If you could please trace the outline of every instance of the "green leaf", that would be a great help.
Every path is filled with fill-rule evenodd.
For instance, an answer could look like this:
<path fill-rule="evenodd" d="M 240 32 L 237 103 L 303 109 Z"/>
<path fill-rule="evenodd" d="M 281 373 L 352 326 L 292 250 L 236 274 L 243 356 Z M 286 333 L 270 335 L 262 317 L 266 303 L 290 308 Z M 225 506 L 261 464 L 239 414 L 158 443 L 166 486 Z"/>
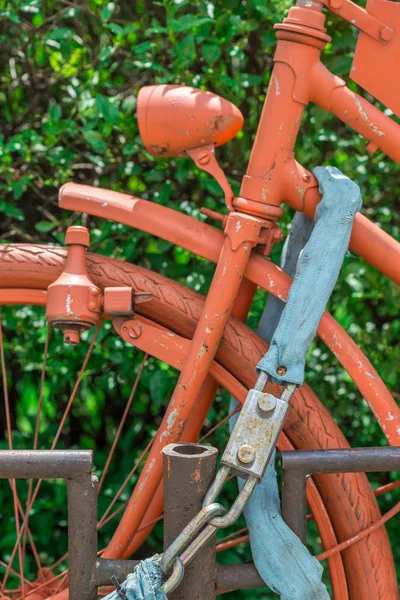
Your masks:
<path fill-rule="evenodd" d="M 50 30 L 50 31 L 47 35 L 47 39 L 56 41 L 65 40 L 73 38 L 75 34 L 74 33 L 71 29 L 65 28 L 55 28 L 57 29 Z"/>
<path fill-rule="evenodd" d="M 89 130 L 83 131 L 83 136 L 86 141 L 93 146 L 94 149 L 98 151 L 103 151 L 106 147 L 101 134 L 97 131 Z"/>
<path fill-rule="evenodd" d="M 104 23 L 105 23 L 109 20 L 113 13 L 115 9 L 115 3 L 113 2 L 109 2 L 103 9 L 101 12 L 101 18 L 103 22 Z"/>
<path fill-rule="evenodd" d="M 40 232 L 43 233 L 47 233 L 53 230 L 56 226 L 55 222 L 49 221 L 40 221 L 35 224 L 35 229 Z"/>
<path fill-rule="evenodd" d="M 208 64 L 212 64 L 214 63 L 219 59 L 221 55 L 221 51 L 220 46 L 216 43 L 204 43 L 202 46 L 202 53 L 205 60 Z"/>
<path fill-rule="evenodd" d="M 53 122 L 57 122 L 61 119 L 62 115 L 62 110 L 60 106 L 57 102 L 55 102 L 50 106 L 49 111 L 49 116 L 51 121 Z"/>
<path fill-rule="evenodd" d="M 174 31 L 181 32 L 193 29 L 207 23 L 212 23 L 213 21 L 212 19 L 205 17 L 195 17 L 192 15 L 188 14 L 177 20 L 172 20 L 171 26 Z"/>
<path fill-rule="evenodd" d="M 18 219 L 19 220 L 23 220 L 24 216 L 22 211 L 17 207 L 13 205 L 10 203 L 3 201 L 0 200 L 0 212 L 4 213 L 6 216 Z"/>
<path fill-rule="evenodd" d="M 100 117 L 103 117 L 106 121 L 114 123 L 118 120 L 119 114 L 118 116 L 118 111 L 115 105 L 111 102 L 109 98 L 100 94 L 96 96 L 96 103 Z"/>
<path fill-rule="evenodd" d="M 26 190 L 28 186 L 31 179 L 31 176 L 27 175 L 22 177 L 12 185 L 13 193 L 13 197 L 15 200 L 19 199 Z"/>
<path fill-rule="evenodd" d="M 167 396 L 167 391 L 169 387 L 169 383 L 168 379 L 163 372 L 157 371 L 152 377 L 150 381 L 149 389 L 151 398 L 154 403 L 159 407 L 162 405 Z"/>
<path fill-rule="evenodd" d="M 182 41 L 178 42 L 177 47 L 177 64 L 179 64 L 181 68 L 186 67 L 194 61 L 196 57 L 196 48 L 195 39 L 193 35 L 187 35 Z"/>

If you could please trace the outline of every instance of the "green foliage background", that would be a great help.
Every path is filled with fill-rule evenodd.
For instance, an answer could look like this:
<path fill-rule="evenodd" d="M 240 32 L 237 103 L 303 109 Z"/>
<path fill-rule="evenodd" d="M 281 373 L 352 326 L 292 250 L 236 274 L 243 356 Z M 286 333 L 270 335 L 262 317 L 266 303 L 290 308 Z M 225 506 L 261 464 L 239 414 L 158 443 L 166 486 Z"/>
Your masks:
<path fill-rule="evenodd" d="M 197 171 L 189 159 L 155 161 L 144 149 L 139 139 L 135 113 L 137 91 L 142 86 L 155 83 L 187 84 L 219 93 L 241 107 L 246 124 L 236 139 L 217 151 L 236 191 L 248 160 L 271 71 L 275 40 L 273 25 L 282 19 L 291 3 L 286 0 L 121 2 L 50 0 L 0 2 L 0 234 L 1 242 L 62 243 L 66 226 L 82 222 L 91 229 L 93 251 L 138 263 L 206 293 L 214 267 L 180 248 L 115 223 L 59 211 L 56 195 L 61 185 L 69 180 L 131 193 L 200 218 L 200 207 L 222 210 L 221 190 L 208 176 Z M 365 141 L 317 107 L 308 108 L 297 147 L 297 158 L 307 167 L 331 163 L 359 182 L 364 196 L 363 213 L 399 240 L 399 167 L 378 152 L 372 156 L 365 151 Z M 368 355 L 395 396 L 399 397 L 400 325 L 398 288 L 349 252 L 330 305 L 332 313 Z M 96 466 L 101 470 L 143 356 L 120 343 L 105 326 L 102 330 L 59 447 L 87 447 L 96 449 Z M 31 447 L 46 330 L 43 312 L 29 307 L 4 311 L 3 318 L 15 447 Z M 306 378 L 333 414 L 353 446 L 386 444 L 365 402 L 323 344 L 317 339 L 310 353 Z M 100 501 L 100 514 L 160 421 L 162 411 L 176 379 L 176 372 L 150 358 L 138 389 L 128 423 Z M 88 345 L 71 350 L 63 346 L 59 335 L 51 335 L 40 445 L 47 448 L 55 433 L 56 419 L 67 400 Z M 31 530 L 41 545 L 42 560 L 49 564 L 66 549 L 65 496 L 63 485 L 44 484 Z M 328 28 L 335 41 L 324 50 L 324 62 L 337 74 L 347 78 L 357 35 L 349 26 L 329 16 Z M 14 525 L 9 488 L 0 483 L 1 553 L 7 557 L 14 543 Z M 205 432 L 227 411 L 227 398 L 221 393 L 204 427 Z M 141 554 L 146 555 L 159 548 L 162 531 L 158 525 Z M 247 546 L 220 556 L 226 563 L 250 558 Z M 258 294 L 248 322 L 255 327 L 266 297 Z M 231 594 L 231 598 L 272 598 L 276 595 L 256 591 Z M 209 440 L 222 447 L 228 436 L 223 428 Z M 374 487 L 388 481 L 396 475 L 378 475 L 372 478 Z M 396 492 L 381 499 L 384 511 L 396 501 Z M 399 541 L 399 525 L 394 521 L 388 524 L 393 539 Z M 316 531 L 310 537 L 313 552 L 320 547 Z M 105 530 L 100 543 L 105 544 L 112 531 L 112 522 Z M 285 212 L 285 229 L 290 220 L 290 209 Z M 26 570 L 34 569 L 30 557 L 26 563 Z M 275 247 L 273 258 L 278 261 L 280 249 Z"/>

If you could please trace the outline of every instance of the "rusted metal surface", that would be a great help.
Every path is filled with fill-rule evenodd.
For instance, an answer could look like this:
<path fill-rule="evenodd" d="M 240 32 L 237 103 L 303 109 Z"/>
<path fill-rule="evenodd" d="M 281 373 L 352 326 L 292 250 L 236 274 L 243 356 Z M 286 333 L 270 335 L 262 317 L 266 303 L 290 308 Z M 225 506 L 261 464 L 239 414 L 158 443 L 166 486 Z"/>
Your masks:
<path fill-rule="evenodd" d="M 264 582 L 253 564 L 239 564 L 235 565 L 218 565 L 217 572 L 217 579 L 216 584 L 217 592 L 225 593 L 234 590 L 242 590 L 247 589 L 262 588 L 266 587 Z"/>
<path fill-rule="evenodd" d="M 181 532 L 184 527 L 199 513 L 202 508 L 203 499 L 214 477 L 217 457 L 217 450 L 209 446 L 183 443 L 169 445 L 163 449 L 165 498 L 164 511 L 164 548 L 168 547 Z M 215 539 L 211 538 L 199 552 L 193 562 L 186 567 L 184 581 L 170 597 L 171 600 L 212 600 L 215 596 L 216 560 Z"/>
<path fill-rule="evenodd" d="M 381 447 L 377 448 L 357 448 L 347 449 L 343 448 L 332 450 L 286 451 L 281 453 L 282 469 L 282 513 L 286 522 L 305 544 L 306 538 L 306 486 L 307 476 L 312 474 L 347 473 L 386 471 L 395 471 L 400 469 L 400 447 Z"/>
<path fill-rule="evenodd" d="M 235 589 L 249 589 L 266 587 L 253 564 L 236 564 L 234 565 L 217 565 L 216 570 L 216 591 L 223 593 Z M 139 562 L 134 560 L 104 559 L 97 559 L 96 572 L 96 586 L 110 585 L 111 576 L 115 575 L 119 581 L 123 581 L 132 572 Z"/>
<path fill-rule="evenodd" d="M 70 479 L 91 474 L 93 463 L 92 451 L 74 451 L 58 450 L 50 451 L 44 450 L 2 450 L 0 453 L 0 478 L 32 479 L 41 478 L 59 478 Z"/>
<path fill-rule="evenodd" d="M 112 575 L 116 577 L 118 581 L 124 581 L 130 573 L 132 573 L 140 561 L 136 560 L 108 559 L 98 558 L 96 562 L 95 577 L 96 586 L 110 585 Z"/>
<path fill-rule="evenodd" d="M 266 380 L 265 374 L 261 372 L 254 389 L 249 390 L 248 394 L 222 457 L 221 464 L 226 465 L 233 473 L 242 477 L 249 476 L 255 476 L 259 482 L 263 476 L 272 453 L 276 446 L 277 440 L 282 429 L 289 407 L 289 401 L 297 386 L 291 385 L 285 388 L 280 397 L 276 397 L 272 394 L 264 391 Z"/>
<path fill-rule="evenodd" d="M 292 471 L 287 471 L 283 469 L 282 472 L 282 516 L 287 524 L 305 544 L 306 542 L 307 529 L 306 518 L 307 511 L 306 492 L 306 478 L 303 474 Z"/>
<path fill-rule="evenodd" d="M 97 477 L 87 475 L 67 480 L 68 498 L 68 533 L 69 599 L 74 600 L 94 600 L 97 596 L 97 590 L 95 580 L 95 569 L 97 553 L 97 486 L 98 482 Z"/>
<path fill-rule="evenodd" d="M 341 472 L 345 473 L 356 472 L 370 472 L 400 470 L 400 447 L 378 447 L 376 448 L 353 448 L 349 449 L 343 448 L 332 450 L 318 450 L 287 452 L 282 452 L 281 458 L 282 462 L 282 468 L 286 471 L 295 471 L 304 475 L 311 474 L 317 474 Z"/>
<path fill-rule="evenodd" d="M 0 452 L 0 478 L 28 479 L 45 478 L 62 478 L 66 480 L 68 492 L 68 536 L 69 568 L 69 600 L 95 600 L 97 593 L 95 578 L 95 572 L 97 549 L 97 478 L 92 476 L 93 458 L 91 451 L 73 451 L 57 450 L 53 451 L 35 450 L 30 451 L 26 450 L 6 450 Z"/>

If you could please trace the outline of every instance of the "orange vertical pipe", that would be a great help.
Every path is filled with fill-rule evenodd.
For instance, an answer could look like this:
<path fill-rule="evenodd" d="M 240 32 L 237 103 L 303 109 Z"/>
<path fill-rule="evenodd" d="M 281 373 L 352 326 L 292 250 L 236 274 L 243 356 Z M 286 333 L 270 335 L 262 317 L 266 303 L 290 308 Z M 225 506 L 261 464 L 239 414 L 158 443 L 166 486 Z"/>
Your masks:
<path fill-rule="evenodd" d="M 156 438 L 147 460 L 147 467 L 143 470 L 117 530 L 104 554 L 104 558 L 119 557 L 125 553 L 144 516 L 148 507 L 141 499 L 145 489 L 149 487 L 157 488 L 162 478 L 162 461 L 161 450 L 168 444 L 179 440 L 190 415 L 199 390 L 206 378 L 231 312 L 233 303 L 239 289 L 252 249 L 257 242 L 262 223 L 259 219 L 233 212 L 229 216 L 225 232 L 225 239 L 210 289 L 197 326 L 176 387 L 160 427 L 161 434 Z"/>

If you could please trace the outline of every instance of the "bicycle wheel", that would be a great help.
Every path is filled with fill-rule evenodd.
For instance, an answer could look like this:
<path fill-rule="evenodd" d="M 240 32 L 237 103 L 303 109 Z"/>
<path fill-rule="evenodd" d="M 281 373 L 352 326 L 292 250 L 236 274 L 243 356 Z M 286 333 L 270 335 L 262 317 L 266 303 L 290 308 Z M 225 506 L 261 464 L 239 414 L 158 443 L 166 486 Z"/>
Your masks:
<path fill-rule="evenodd" d="M 138 312 L 156 326 L 161 326 L 187 339 L 191 339 L 204 299 L 192 290 L 140 267 L 89 253 L 87 257 L 89 275 L 98 287 L 130 285 L 139 293 L 150 292 L 153 299 L 149 302 L 138 306 Z M 308 484 L 308 501 L 316 522 L 323 544 L 326 549 L 350 537 L 378 520 L 381 515 L 365 474 L 340 474 L 315 477 Z M 394 564 L 385 528 L 381 526 L 369 536 L 328 561 L 335 600 L 343 600 L 348 597 L 352 600 L 380 599 L 393 600 L 397 597 L 397 585 Z M 0 248 L 0 305 L 45 305 L 47 288 L 61 273 L 66 252 L 61 248 L 50 248 L 34 245 L 5 245 Z M 253 385 L 256 377 L 255 366 L 268 347 L 253 331 L 232 317 L 227 327 L 215 361 L 212 375 L 238 399 L 243 400 L 247 389 Z M 304 385 L 292 398 L 289 416 L 285 426 L 285 435 L 281 437 L 280 447 L 306 449 L 347 447 L 347 443 L 331 416 L 308 386 Z M 150 529 L 149 515 L 159 515 L 163 507 L 156 487 L 142 486 L 140 501 L 136 506 L 143 514 L 142 531 L 129 531 L 130 545 L 115 550 L 119 532 L 118 527 L 108 547 L 108 556 L 126 556 L 136 549 Z M 53 597 L 60 591 L 60 578 L 52 589 L 39 578 L 28 590 L 42 597 Z M 201 423 L 195 422 L 190 438 L 195 440 L 194 430 L 200 431 Z M 129 521 L 129 514 L 125 510 L 124 527 Z M 168 364 L 168 351 L 161 359 Z M 13 597 L 22 597 L 20 589 Z M 136 487 L 132 495 L 139 493 Z M 7 594 L 7 586 L 1 592 Z M 16 515 L 19 509 L 16 502 Z M 3 360 L 3 378 L 5 364 Z M 23 570 L 23 559 L 20 565 Z"/>

